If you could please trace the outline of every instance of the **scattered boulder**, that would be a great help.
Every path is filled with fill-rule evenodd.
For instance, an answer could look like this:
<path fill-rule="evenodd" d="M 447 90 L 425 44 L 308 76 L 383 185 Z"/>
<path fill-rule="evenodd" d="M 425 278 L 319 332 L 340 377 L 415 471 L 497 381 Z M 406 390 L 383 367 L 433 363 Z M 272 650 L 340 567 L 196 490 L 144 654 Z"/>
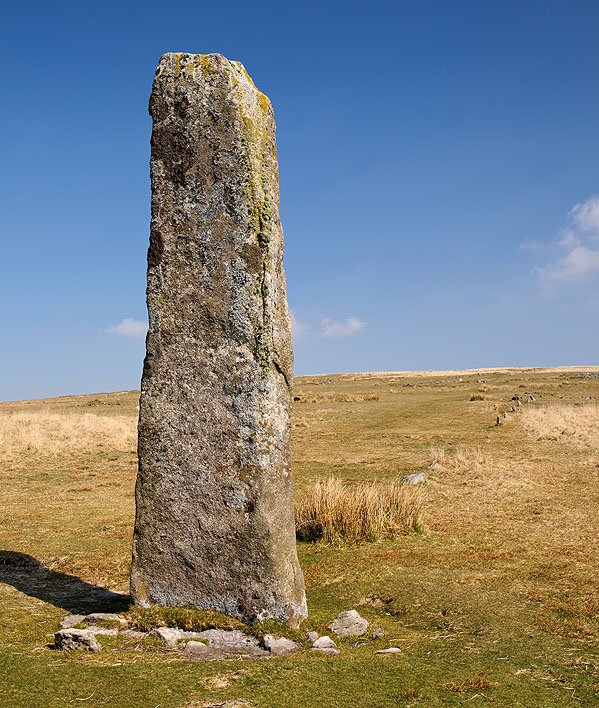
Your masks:
<path fill-rule="evenodd" d="M 181 630 L 175 628 L 161 627 L 152 629 L 149 636 L 155 636 L 159 638 L 168 646 L 172 648 L 176 647 L 177 641 L 181 639 Z"/>
<path fill-rule="evenodd" d="M 285 637 L 277 638 L 272 635 L 268 634 L 264 636 L 263 645 L 273 656 L 279 656 L 293 653 L 299 649 L 299 645 Z"/>
<path fill-rule="evenodd" d="M 74 627 L 78 624 L 84 621 L 85 617 L 84 615 L 76 614 L 72 614 L 74 615 L 69 615 L 64 618 L 60 623 L 60 627 L 64 629 L 69 629 Z"/>
<path fill-rule="evenodd" d="M 378 654 L 399 654 L 401 653 L 401 649 L 397 647 L 390 647 L 390 648 L 379 650 L 375 653 Z"/>
<path fill-rule="evenodd" d="M 327 635 L 321 637 L 316 639 L 312 644 L 312 648 L 318 650 L 323 649 L 327 649 L 336 648 L 335 642 Z"/>
<path fill-rule="evenodd" d="M 417 485 L 425 480 L 425 472 L 415 473 L 404 476 L 401 481 L 402 483 L 407 484 Z"/>
<path fill-rule="evenodd" d="M 55 641 L 54 648 L 57 650 L 84 650 L 94 652 L 102 651 L 102 647 L 92 632 L 87 629 L 74 629 L 70 628 L 61 630 L 55 633 L 54 637 Z"/>
<path fill-rule="evenodd" d="M 307 640 L 313 643 L 317 640 L 318 640 L 319 636 L 317 632 L 313 631 L 306 633 L 306 636 Z"/>
<path fill-rule="evenodd" d="M 375 640 L 383 637 L 384 635 L 384 631 L 380 629 L 377 629 L 372 632 L 372 639 Z"/>
<path fill-rule="evenodd" d="M 350 636 L 359 636 L 365 633 L 368 627 L 368 621 L 360 616 L 356 610 L 350 610 L 339 613 L 333 622 L 328 628 L 339 638 Z"/>

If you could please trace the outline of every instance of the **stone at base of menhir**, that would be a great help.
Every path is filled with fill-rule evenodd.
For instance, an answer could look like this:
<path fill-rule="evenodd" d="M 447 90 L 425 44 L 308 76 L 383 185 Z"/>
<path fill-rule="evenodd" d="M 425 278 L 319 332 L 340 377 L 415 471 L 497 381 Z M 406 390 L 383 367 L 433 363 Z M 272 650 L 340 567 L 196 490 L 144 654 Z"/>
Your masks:
<path fill-rule="evenodd" d="M 366 632 L 368 627 L 368 621 L 360 616 L 356 610 L 350 610 L 339 613 L 338 615 L 329 627 L 335 635 L 340 638 L 351 636 L 360 636 Z"/>
<path fill-rule="evenodd" d="M 102 648 L 92 631 L 80 629 L 64 629 L 55 633 L 54 637 L 55 641 L 54 648 L 57 650 L 85 650 L 93 652 L 100 652 Z"/>
<path fill-rule="evenodd" d="M 265 648 L 269 651 L 272 656 L 280 656 L 290 654 L 299 650 L 300 646 L 296 643 L 284 637 L 277 638 L 269 634 L 265 634 L 263 642 Z"/>

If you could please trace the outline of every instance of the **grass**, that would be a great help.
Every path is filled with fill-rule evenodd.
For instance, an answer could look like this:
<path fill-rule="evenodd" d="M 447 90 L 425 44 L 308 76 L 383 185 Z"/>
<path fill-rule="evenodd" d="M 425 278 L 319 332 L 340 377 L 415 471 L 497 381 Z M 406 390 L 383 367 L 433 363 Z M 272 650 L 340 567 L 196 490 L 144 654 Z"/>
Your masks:
<path fill-rule="evenodd" d="M 538 440 L 559 440 L 563 438 L 568 441 L 584 446 L 599 448 L 599 405 L 595 404 L 575 405 L 545 406 L 534 409 L 527 408 L 522 418 L 524 426 L 536 436 Z"/>
<path fill-rule="evenodd" d="M 399 478 L 381 483 L 376 482 L 347 485 L 338 477 L 329 477 L 323 481 L 318 481 L 296 504 L 295 515 L 296 531 L 298 539 L 308 541 L 322 540 L 327 543 L 343 541 L 362 542 L 397 536 L 420 529 L 420 516 L 423 497 L 421 489 L 401 484 Z"/>
<path fill-rule="evenodd" d="M 105 637 L 101 654 L 59 654 L 47 648 L 64 614 L 79 611 L 130 611 L 141 627 L 174 619 L 130 606 L 127 597 L 136 474 L 135 435 L 137 391 L 1 404 L 0 505 L 0 706 L 19 708 L 85 705 L 91 708 L 181 708 L 244 700 L 256 708 L 362 708 L 482 705 L 528 707 L 599 706 L 599 565 L 596 512 L 599 502 L 599 457 L 594 430 L 599 379 L 581 378 L 578 371 L 533 369 L 415 374 L 369 374 L 301 377 L 295 387 L 312 404 L 295 403 L 292 445 L 295 491 L 298 503 L 333 475 L 348 489 L 381 488 L 408 473 L 425 471 L 426 483 L 421 503 L 422 531 L 363 543 L 316 543 L 299 541 L 298 551 L 306 582 L 309 617 L 301 629 L 328 633 L 327 626 L 339 611 L 355 607 L 384 638 L 340 641 L 341 655 L 327 658 L 304 649 L 293 657 L 254 661 L 192 662 L 151 640 Z M 513 395 L 531 392 L 536 398 L 510 413 Z M 206 626 L 207 617 L 183 608 L 189 626 Z M 377 655 L 375 650 L 399 645 L 400 655 Z M 487 400 L 469 402 L 483 381 Z M 506 410 L 509 417 L 497 427 L 494 420 Z"/>

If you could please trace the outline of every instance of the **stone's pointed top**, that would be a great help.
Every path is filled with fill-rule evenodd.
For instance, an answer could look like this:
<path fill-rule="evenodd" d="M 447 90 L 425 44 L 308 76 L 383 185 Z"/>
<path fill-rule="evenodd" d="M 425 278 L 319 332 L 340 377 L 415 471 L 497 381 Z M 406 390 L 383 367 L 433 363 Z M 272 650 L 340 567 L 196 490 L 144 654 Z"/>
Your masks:
<path fill-rule="evenodd" d="M 195 74 L 198 68 L 205 75 L 221 70 L 230 71 L 236 75 L 238 79 L 242 78 L 248 81 L 252 87 L 259 91 L 242 63 L 238 61 L 228 59 L 223 55 L 218 53 L 202 54 L 168 52 L 161 56 L 156 72 L 157 76 L 168 70 L 172 70 L 177 77 L 190 70 Z"/>

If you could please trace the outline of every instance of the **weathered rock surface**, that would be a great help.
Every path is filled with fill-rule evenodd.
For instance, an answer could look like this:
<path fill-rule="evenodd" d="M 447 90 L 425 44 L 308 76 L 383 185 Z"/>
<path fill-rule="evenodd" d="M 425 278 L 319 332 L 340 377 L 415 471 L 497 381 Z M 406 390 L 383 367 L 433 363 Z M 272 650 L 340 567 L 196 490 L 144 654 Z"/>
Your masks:
<path fill-rule="evenodd" d="M 340 613 L 328 628 L 338 637 L 341 638 L 348 636 L 359 636 L 365 633 L 368 627 L 368 621 L 360 616 L 356 610 L 349 610 Z"/>
<path fill-rule="evenodd" d="M 184 652 L 189 655 L 190 654 L 195 656 L 200 655 L 204 655 L 209 651 L 209 647 L 204 643 L 195 640 L 191 640 L 186 643 L 184 648 Z"/>
<path fill-rule="evenodd" d="M 109 628 L 93 625 L 89 625 L 86 629 L 91 632 L 95 635 L 113 636 L 117 636 L 119 631 L 116 627 Z"/>
<path fill-rule="evenodd" d="M 58 650 L 85 650 L 93 652 L 97 652 L 101 651 L 102 647 L 91 631 L 86 629 L 64 629 L 55 633 L 54 637 L 55 641 L 54 647 Z"/>
<path fill-rule="evenodd" d="M 181 639 L 181 630 L 175 628 L 161 627 L 151 629 L 150 636 L 154 636 L 162 640 L 168 647 L 174 648 L 179 640 Z"/>
<path fill-rule="evenodd" d="M 425 481 L 425 475 L 424 471 L 419 473 L 415 473 L 404 476 L 401 481 L 402 483 L 407 484 L 416 485 Z"/>
<path fill-rule="evenodd" d="M 298 644 L 284 637 L 277 638 L 272 635 L 267 634 L 264 637 L 263 643 L 265 648 L 274 656 L 278 656 L 290 654 L 296 651 L 300 648 Z"/>
<path fill-rule="evenodd" d="M 317 638 L 312 644 L 312 648 L 317 649 L 325 649 L 336 648 L 336 643 L 327 635 Z"/>
<path fill-rule="evenodd" d="M 74 627 L 78 624 L 84 621 L 85 615 L 76 614 L 74 615 L 69 615 L 65 617 L 60 623 L 61 628 L 65 629 L 69 629 Z"/>
<path fill-rule="evenodd" d="M 285 277 L 282 265 L 284 242 L 278 211 L 279 197 L 274 115 L 269 100 L 255 88 L 242 65 L 218 55 L 165 54 L 160 60 L 149 105 L 153 121 L 151 170 L 152 210 L 147 289 L 149 321 L 140 406 L 139 455 L 131 591 L 134 600 L 141 605 L 187 605 L 221 611 L 247 622 L 273 618 L 296 626 L 307 615 L 303 579 L 296 555 L 289 442 L 290 401 L 293 367 Z"/>
<path fill-rule="evenodd" d="M 315 642 L 319 637 L 318 633 L 314 631 L 309 631 L 311 632 L 307 632 L 306 636 L 307 640 L 311 642 Z"/>

